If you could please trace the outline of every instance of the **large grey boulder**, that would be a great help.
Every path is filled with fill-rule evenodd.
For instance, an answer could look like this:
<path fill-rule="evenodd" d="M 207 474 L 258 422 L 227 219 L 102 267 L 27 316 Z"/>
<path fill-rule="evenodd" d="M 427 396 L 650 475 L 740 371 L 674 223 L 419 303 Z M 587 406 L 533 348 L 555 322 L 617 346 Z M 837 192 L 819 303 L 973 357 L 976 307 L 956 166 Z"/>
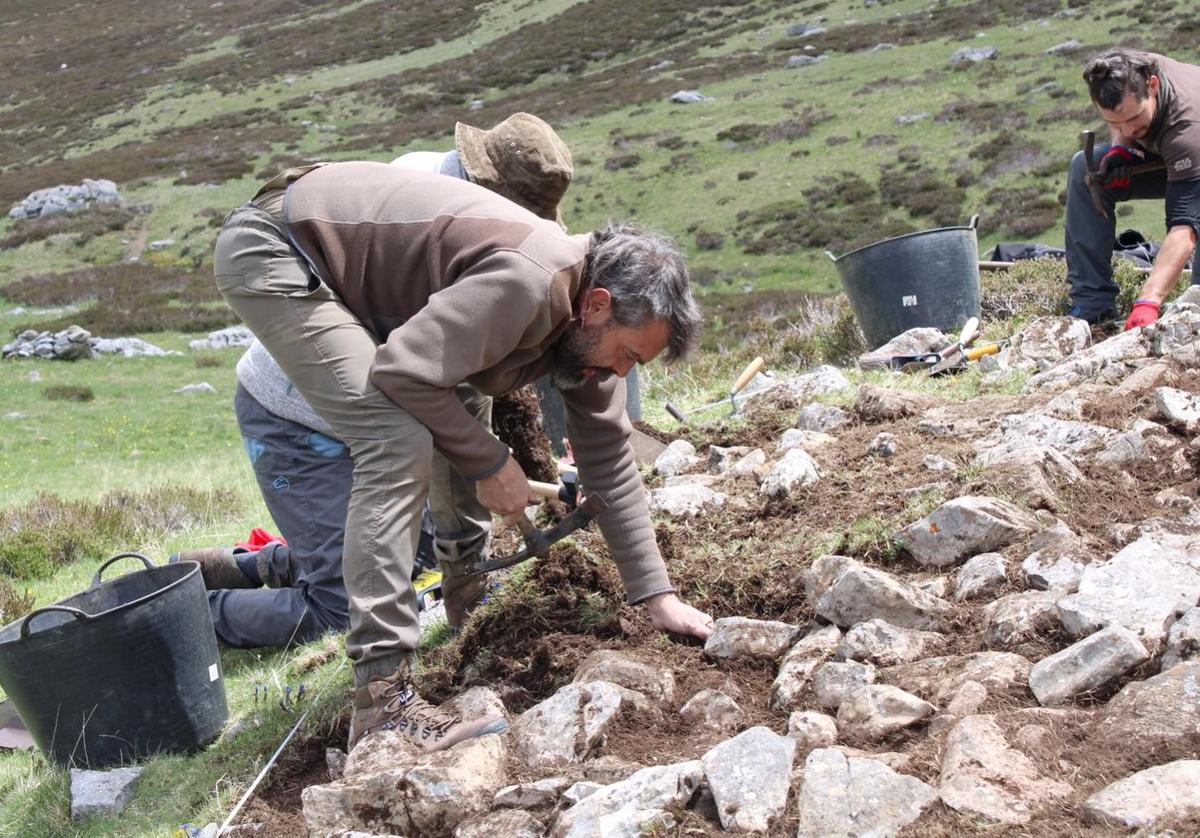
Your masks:
<path fill-rule="evenodd" d="M 138 788 L 142 767 L 132 766 L 105 770 L 86 770 L 74 768 L 70 770 L 71 819 L 77 821 L 91 816 L 114 817 L 123 810 Z"/>
<path fill-rule="evenodd" d="M 1037 807 L 1066 799 L 1072 792 L 1070 786 L 1053 778 L 1042 775 L 1032 761 L 1022 752 L 1010 746 L 993 716 L 967 716 L 953 727 L 947 737 L 941 768 L 940 797 L 946 805 L 962 813 L 1001 823 L 1017 824 L 1027 822 Z"/>
<path fill-rule="evenodd" d="M 767 727 L 751 728 L 709 750 L 702 758 L 707 784 L 712 793 L 723 830 L 737 832 L 765 832 L 772 821 L 781 816 L 786 805 L 797 744 L 793 738 L 776 734 Z"/>
<path fill-rule="evenodd" d="M 842 702 L 838 710 L 837 721 L 839 732 L 848 738 L 874 742 L 905 728 L 920 723 L 933 715 L 936 709 L 933 705 L 894 686 L 882 684 L 861 687 L 848 695 Z"/>
<path fill-rule="evenodd" d="M 1149 679 L 1128 684 L 1103 707 L 1098 731 L 1104 740 L 1122 746 L 1135 741 L 1141 749 L 1193 740 L 1200 736 L 1200 662 L 1192 661 L 1182 663 Z"/>
<path fill-rule="evenodd" d="M 814 611 L 823 618 L 841 627 L 848 627 L 877 617 L 900 627 L 930 630 L 937 629 L 950 612 L 950 604 L 888 574 L 853 561 L 849 559 L 841 571 L 813 604 Z"/>
<path fill-rule="evenodd" d="M 931 513 L 898 532 L 894 538 L 918 563 L 929 566 L 947 567 L 971 556 L 996 550 L 1030 534 L 1037 528 L 1036 519 L 1013 504 L 996 498 L 977 496 L 963 496 L 947 502 Z"/>
<path fill-rule="evenodd" d="M 1114 783 L 1089 797 L 1082 806 L 1086 818 L 1093 822 L 1129 829 L 1147 829 L 1164 819 L 1183 818 L 1200 812 L 1200 760 L 1178 760 L 1173 762 L 1144 770 Z"/>
<path fill-rule="evenodd" d="M 989 604 L 983 610 L 983 625 L 986 639 L 990 645 L 1008 647 L 1051 633 L 1059 624 L 1057 603 L 1059 595 L 1051 592 L 1041 591 L 1026 591 L 1005 596 Z"/>
<path fill-rule="evenodd" d="M 599 650 L 589 655 L 578 667 L 572 680 L 576 682 L 605 681 L 627 688 L 659 701 L 670 702 L 674 699 L 675 683 L 673 671 L 668 667 L 660 667 L 644 663 L 621 652 L 613 650 Z"/>
<path fill-rule="evenodd" d="M 702 781 L 704 769 L 700 759 L 686 762 L 641 769 L 623 781 L 601 787 L 562 812 L 554 823 L 551 834 L 555 838 L 593 838 L 598 835 L 622 835 L 637 836 L 642 826 L 654 820 L 660 812 L 669 809 L 680 809 L 687 804 Z"/>
<path fill-rule="evenodd" d="M 883 838 L 895 835 L 904 827 L 914 821 L 938 799 L 937 791 L 916 778 L 900 774 L 877 760 L 852 757 L 848 758 L 838 750 L 826 748 L 813 751 L 806 760 L 798 804 L 800 821 L 796 838 L 857 838 L 862 835 Z"/>
<path fill-rule="evenodd" d="M 1091 329 L 1085 321 L 1068 317 L 1044 316 L 1034 318 L 1026 323 L 1012 336 L 1009 352 L 1009 360 L 1016 366 L 1042 371 L 1048 369 L 1064 359 L 1091 346 Z"/>
<path fill-rule="evenodd" d="M 820 480 L 821 472 L 815 460 L 803 448 L 791 448 L 771 467 L 760 485 L 760 494 L 770 498 L 781 498 L 790 496 L 800 489 L 812 485 Z"/>
<path fill-rule="evenodd" d="M 847 660 L 868 662 L 880 666 L 890 666 L 916 660 L 926 656 L 933 648 L 944 643 L 945 635 L 895 626 L 882 619 L 872 619 L 855 625 L 846 632 L 837 649 L 838 655 Z"/>
<path fill-rule="evenodd" d="M 801 631 L 799 626 L 777 621 L 759 620 L 741 617 L 718 618 L 704 646 L 704 655 L 715 658 L 748 658 L 768 660 L 776 660 L 791 646 Z"/>
<path fill-rule="evenodd" d="M 1145 647 L 1134 633 L 1120 626 L 1110 626 L 1036 663 L 1031 669 L 1029 679 L 1031 690 L 1042 706 L 1055 706 L 1083 693 L 1099 688 L 1124 674 L 1150 657 Z"/>
<path fill-rule="evenodd" d="M 1135 632 L 1147 643 L 1153 645 L 1165 639 L 1168 627 L 1176 613 L 1196 605 L 1200 598 L 1200 537 L 1160 533 L 1147 535 L 1128 545 L 1106 562 L 1092 565 L 1084 569 L 1077 592 L 1061 599 L 1058 604 L 1063 625 L 1072 637 L 1084 637 L 1107 625 L 1121 625 Z"/>
<path fill-rule="evenodd" d="M 602 742 L 608 729 L 623 712 L 648 705 L 648 701 L 640 694 L 608 682 L 594 681 L 569 684 L 544 701 L 527 710 L 512 725 L 512 738 L 519 757 L 532 769 L 550 769 L 584 761 L 592 755 Z"/>
<path fill-rule="evenodd" d="M 773 683 L 770 708 L 780 710 L 791 709 L 810 683 L 813 674 L 819 665 L 834 654 L 841 638 L 841 632 L 837 626 L 828 626 L 812 632 L 795 643 L 784 655 Z"/>

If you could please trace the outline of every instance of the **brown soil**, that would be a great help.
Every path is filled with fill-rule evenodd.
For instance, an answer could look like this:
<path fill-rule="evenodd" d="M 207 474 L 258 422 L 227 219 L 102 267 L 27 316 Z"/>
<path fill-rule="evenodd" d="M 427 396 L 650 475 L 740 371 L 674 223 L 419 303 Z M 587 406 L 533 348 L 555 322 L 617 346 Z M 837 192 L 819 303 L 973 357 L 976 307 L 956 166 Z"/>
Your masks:
<path fill-rule="evenodd" d="M 554 456 L 543 428 L 542 414 L 535 388 L 531 385 L 505 395 L 496 397 L 493 401 L 492 420 L 493 429 L 499 439 L 511 449 L 514 457 L 526 475 L 531 479 L 544 482 L 557 482 L 558 478 Z"/>

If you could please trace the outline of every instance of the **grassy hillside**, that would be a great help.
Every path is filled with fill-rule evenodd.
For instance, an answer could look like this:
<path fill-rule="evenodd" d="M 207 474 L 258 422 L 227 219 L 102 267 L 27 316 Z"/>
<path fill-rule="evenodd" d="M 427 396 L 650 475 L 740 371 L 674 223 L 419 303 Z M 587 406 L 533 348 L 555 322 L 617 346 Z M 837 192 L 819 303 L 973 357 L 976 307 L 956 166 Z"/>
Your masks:
<path fill-rule="evenodd" d="M 173 3 L 11 0 L 0 8 L 0 211 L 37 189 L 89 177 L 115 180 L 125 200 L 121 208 L 32 221 L 0 220 L 0 343 L 23 329 L 80 325 L 104 337 L 135 335 L 183 355 L 162 358 L 0 362 L 0 622 L 83 589 L 99 560 L 120 549 L 142 548 L 158 559 L 181 547 L 226 543 L 267 520 L 231 414 L 236 351 L 191 353 L 187 341 L 236 320 L 212 287 L 209 254 L 220 219 L 280 167 L 307 159 L 389 159 L 407 150 L 451 148 L 456 119 L 486 128 L 518 109 L 536 113 L 554 124 L 575 154 L 576 175 L 563 207 L 568 226 L 583 231 L 609 218 L 634 218 L 675 235 L 685 248 L 710 321 L 703 355 L 687 370 L 645 369 L 645 410 L 651 420 L 664 418 L 663 401 L 690 406 L 721 397 L 732 372 L 760 351 L 778 371 L 808 366 L 852 343 L 852 325 L 835 305 L 808 296 L 836 293 L 839 279 L 823 251 L 840 253 L 890 234 L 979 220 L 981 249 L 1001 240 L 1061 241 L 1063 174 L 1081 129 L 1098 126 L 1078 75 L 1087 52 L 1112 43 L 1136 44 L 1191 61 L 1200 58 L 1194 4 L 1064 0 L 866 0 L 852 3 L 707 0 L 445 0 L 439 3 L 311 0 L 177 0 Z M 344 738 L 346 675 L 336 640 L 274 654 L 224 653 L 235 732 L 199 757 L 153 759 L 129 813 L 119 822 L 70 823 L 66 776 L 36 756 L 0 754 L 0 835 L 161 836 L 179 824 L 222 818 L 292 723 L 295 715 L 258 699 L 259 690 L 304 682 L 323 689 L 305 733 L 314 744 Z M 1162 232 L 1161 203 L 1122 208 L 1121 222 L 1157 238 Z M 956 68 L 950 56 L 964 46 L 995 46 L 997 58 Z M 956 400 L 978 395 L 977 378 L 936 386 Z M 681 106 L 668 98 L 681 89 L 699 89 L 707 101 Z M 175 393 L 181 385 L 210 382 L 217 395 Z M 880 529 L 869 515 L 841 535 Z M 269 793 L 292 801 L 293 775 Z M 1073 38 L 1080 47 L 1055 56 L 1046 51 Z M 808 66 L 789 66 L 789 58 L 819 56 Z"/>

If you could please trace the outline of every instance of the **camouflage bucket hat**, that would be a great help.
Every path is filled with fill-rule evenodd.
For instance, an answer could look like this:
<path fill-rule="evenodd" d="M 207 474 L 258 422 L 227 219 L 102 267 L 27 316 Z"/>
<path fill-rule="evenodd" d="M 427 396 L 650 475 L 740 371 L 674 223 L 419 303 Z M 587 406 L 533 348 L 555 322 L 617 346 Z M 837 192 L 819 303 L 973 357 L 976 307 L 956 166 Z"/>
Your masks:
<path fill-rule="evenodd" d="M 492 190 L 544 218 L 557 221 L 564 229 L 558 206 L 569 185 L 573 172 L 570 150 L 549 125 L 539 118 L 527 113 L 515 113 L 488 131 L 483 130 L 458 122 L 455 129 L 456 146 L 462 163 L 471 181 Z"/>

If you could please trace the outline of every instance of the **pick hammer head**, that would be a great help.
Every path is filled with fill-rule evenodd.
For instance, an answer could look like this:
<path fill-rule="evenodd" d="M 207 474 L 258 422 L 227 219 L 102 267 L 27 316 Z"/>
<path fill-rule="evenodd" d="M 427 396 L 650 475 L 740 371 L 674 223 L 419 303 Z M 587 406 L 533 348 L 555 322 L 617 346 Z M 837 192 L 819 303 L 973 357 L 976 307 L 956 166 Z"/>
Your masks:
<path fill-rule="evenodd" d="M 609 505 L 602 495 L 590 492 L 578 506 L 552 527 L 542 530 L 537 529 L 523 517 L 521 527 L 526 546 L 511 556 L 494 558 L 466 565 L 462 573 L 453 575 L 473 575 L 512 566 L 533 557 L 546 555 L 553 544 L 585 527 L 598 515 L 607 510 Z"/>

